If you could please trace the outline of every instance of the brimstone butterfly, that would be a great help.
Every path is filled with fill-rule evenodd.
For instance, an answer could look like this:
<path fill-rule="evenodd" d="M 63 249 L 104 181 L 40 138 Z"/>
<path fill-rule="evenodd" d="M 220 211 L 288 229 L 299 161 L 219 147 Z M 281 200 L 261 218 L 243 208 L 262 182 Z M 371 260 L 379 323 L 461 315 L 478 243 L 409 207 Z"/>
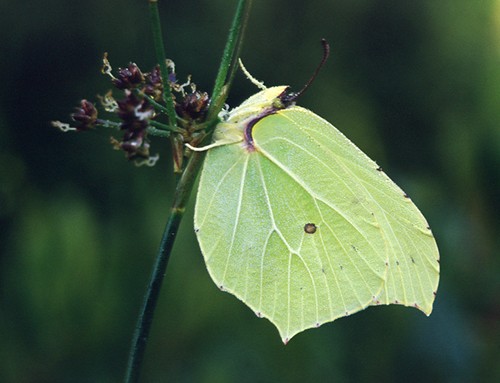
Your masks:
<path fill-rule="evenodd" d="M 268 318 L 278 329 L 285 344 L 297 333 L 354 313 L 371 305 L 396 304 L 415 307 L 430 315 L 439 280 L 439 255 L 434 237 L 424 217 L 405 193 L 368 157 L 331 124 L 308 110 L 287 102 L 287 86 L 277 86 L 262 90 L 228 113 L 225 119 L 216 127 L 213 144 L 209 146 L 201 175 L 195 210 L 195 231 L 210 275 L 219 288 L 233 294 L 244 302 L 260 317 Z"/>

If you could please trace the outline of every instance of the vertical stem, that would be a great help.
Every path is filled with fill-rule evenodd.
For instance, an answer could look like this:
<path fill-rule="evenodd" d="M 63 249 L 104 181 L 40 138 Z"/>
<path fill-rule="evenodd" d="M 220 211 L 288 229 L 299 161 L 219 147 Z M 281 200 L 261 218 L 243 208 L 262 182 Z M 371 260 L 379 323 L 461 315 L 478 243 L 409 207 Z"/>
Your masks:
<path fill-rule="evenodd" d="M 169 80 L 169 70 L 167 66 L 160 17 L 158 7 L 158 0 L 149 0 L 149 7 L 152 31 L 156 57 L 159 62 L 160 72 L 163 84 L 163 99 L 166 105 L 166 108 L 169 124 L 175 129 L 177 125 L 177 121 L 174 102 L 170 89 Z M 177 134 L 172 134 L 170 139 L 174 161 L 174 173 L 176 176 L 176 180 L 178 180 L 178 176 L 182 171 L 182 161 L 183 159 L 182 144 Z"/>
<path fill-rule="evenodd" d="M 163 98 L 165 102 L 169 121 L 169 125 L 175 128 L 177 126 L 174 102 L 170 92 L 169 79 L 169 72 L 166 63 L 166 58 L 163 39 L 160 19 L 158 7 L 158 0 L 148 0 L 153 38 L 156 57 L 159 62 L 161 76 L 163 81 Z"/>
<path fill-rule="evenodd" d="M 163 234 L 155 264 L 152 272 L 151 277 L 145 296 L 132 341 L 132 346 L 129 357 L 125 380 L 126 383 L 132 383 L 138 381 L 151 326 L 158 299 L 166 269 L 178 230 L 198 172 L 204 156 L 204 152 L 194 152 L 190 158 L 186 167 L 177 185 L 169 218 Z"/>
<path fill-rule="evenodd" d="M 231 87 L 233 80 L 238 69 L 239 68 L 238 59 L 240 56 L 241 50 L 243 45 L 243 41 L 248 23 L 248 21 L 252 4 L 252 0 L 247 0 L 244 5 L 242 11 L 242 22 L 240 23 L 239 34 L 237 40 L 233 49 L 234 50 L 233 55 L 231 66 L 227 77 L 226 86 Z"/>
<path fill-rule="evenodd" d="M 141 368 L 152 322 L 166 269 L 178 230 L 197 175 L 201 166 L 205 152 L 193 152 L 177 183 L 173 202 L 168 221 L 164 231 L 155 263 L 134 333 L 125 378 L 126 383 L 138 383 Z M 240 48 L 243 37 L 241 26 L 246 24 L 249 13 L 251 0 L 239 0 L 238 7 L 229 34 L 228 39 L 219 71 L 214 92 L 217 91 L 217 98 L 221 95 L 223 85 L 226 79 L 231 62 L 235 65 L 235 52 Z M 157 4 L 157 0 L 148 0 L 150 4 L 155 47 L 162 72 L 162 77 L 164 82 L 168 80 L 168 70 L 166 66 Z M 169 116 L 170 124 L 175 126 L 175 112 L 172 98 L 170 93 L 164 95 L 168 109 L 170 99 L 173 117 Z M 214 117 L 210 121 L 207 131 L 211 132 L 217 121 Z M 212 105 L 210 114 L 217 115 L 219 111 Z"/>
<path fill-rule="evenodd" d="M 241 50 L 244 35 L 252 3 L 252 0 L 240 0 L 237 7 L 234 19 L 230 29 L 228 39 L 222 57 L 221 62 L 212 93 L 212 101 L 208 119 L 215 118 L 217 114 L 221 109 L 227 97 L 227 88 L 225 92 L 223 87 L 229 88 L 234 77 L 237 67 L 237 59 Z M 230 74 L 228 78 L 228 71 Z"/>

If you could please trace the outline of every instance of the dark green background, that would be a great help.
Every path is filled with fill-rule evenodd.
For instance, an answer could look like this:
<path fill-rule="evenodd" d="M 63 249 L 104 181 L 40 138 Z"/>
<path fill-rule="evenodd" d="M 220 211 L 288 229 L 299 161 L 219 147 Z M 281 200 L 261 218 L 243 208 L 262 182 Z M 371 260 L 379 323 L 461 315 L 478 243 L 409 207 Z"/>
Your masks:
<path fill-rule="evenodd" d="M 218 290 L 208 277 L 192 228 L 192 204 L 188 210 L 168 270 L 148 348 L 143 377 L 145 382 L 354 382 L 367 381 L 422 382 L 500 382 L 499 170 L 500 160 L 500 0 L 423 0 L 419 1 L 359 0 L 255 0 L 242 57 L 249 71 L 268 85 L 288 84 L 297 89 L 309 78 L 321 55 L 319 39 L 325 36 L 332 45 L 331 59 L 300 103 L 330 121 L 367 153 L 411 196 L 431 224 L 441 251 L 441 281 L 433 314 L 428 318 L 416 310 L 390 306 L 370 309 L 298 335 L 285 347 L 270 322 L 259 319 L 237 299 Z M 155 64 L 149 26 L 146 0 L 30 1 L 1 1 L 0 12 L 0 382 L 117 382 L 123 377 L 131 335 L 169 207 L 173 182 L 167 141 L 154 140 L 152 152 L 163 156 L 155 168 L 136 168 L 109 146 L 109 131 L 65 135 L 48 125 L 51 119 L 65 120 L 81 98 L 94 100 L 111 86 L 100 70 L 102 53 L 106 50 L 115 69 L 133 60 L 146 72 Z M 200 89 L 211 89 L 236 0 L 164 1 L 160 1 L 168 57 L 174 59 L 181 79 L 191 72 Z M 239 74 L 228 101 L 233 107 L 257 90 Z"/>

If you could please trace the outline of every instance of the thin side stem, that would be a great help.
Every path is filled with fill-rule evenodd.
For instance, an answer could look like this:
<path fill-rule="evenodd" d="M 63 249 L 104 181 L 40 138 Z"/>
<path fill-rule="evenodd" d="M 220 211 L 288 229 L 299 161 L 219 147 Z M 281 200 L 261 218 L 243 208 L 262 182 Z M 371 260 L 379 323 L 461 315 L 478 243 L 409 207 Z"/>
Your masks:
<path fill-rule="evenodd" d="M 135 93 L 145 98 L 145 99 L 159 110 L 164 113 L 168 115 L 168 109 L 164 106 L 161 104 L 157 102 L 150 96 L 145 94 L 145 93 L 138 89 L 134 89 Z"/>
<path fill-rule="evenodd" d="M 185 133 L 185 130 L 181 128 L 177 127 L 173 127 L 169 125 L 164 124 L 154 120 L 149 120 L 149 124 L 161 130 L 163 130 L 170 133 L 181 133 L 181 134 Z"/>
<path fill-rule="evenodd" d="M 149 126 L 147 129 L 148 134 L 152 136 L 163 137 L 161 138 L 166 138 L 170 137 L 171 133 L 170 131 L 162 129 L 157 128 L 153 126 Z"/>

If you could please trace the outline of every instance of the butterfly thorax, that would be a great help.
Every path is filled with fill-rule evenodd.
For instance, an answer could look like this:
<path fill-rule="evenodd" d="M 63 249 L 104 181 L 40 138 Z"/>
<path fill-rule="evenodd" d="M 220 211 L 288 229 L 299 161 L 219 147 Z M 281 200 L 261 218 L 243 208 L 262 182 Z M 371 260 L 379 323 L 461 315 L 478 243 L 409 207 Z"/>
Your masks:
<path fill-rule="evenodd" d="M 213 139 L 215 143 L 220 142 L 227 144 L 232 143 L 243 142 L 245 148 L 250 151 L 255 150 L 253 143 L 252 132 L 253 126 L 264 117 L 275 113 L 279 110 L 289 106 L 281 101 L 287 93 L 288 86 L 277 86 L 275 87 L 267 88 L 252 96 L 240 105 L 227 113 L 223 118 L 222 122 L 218 124 L 214 132 Z"/>

